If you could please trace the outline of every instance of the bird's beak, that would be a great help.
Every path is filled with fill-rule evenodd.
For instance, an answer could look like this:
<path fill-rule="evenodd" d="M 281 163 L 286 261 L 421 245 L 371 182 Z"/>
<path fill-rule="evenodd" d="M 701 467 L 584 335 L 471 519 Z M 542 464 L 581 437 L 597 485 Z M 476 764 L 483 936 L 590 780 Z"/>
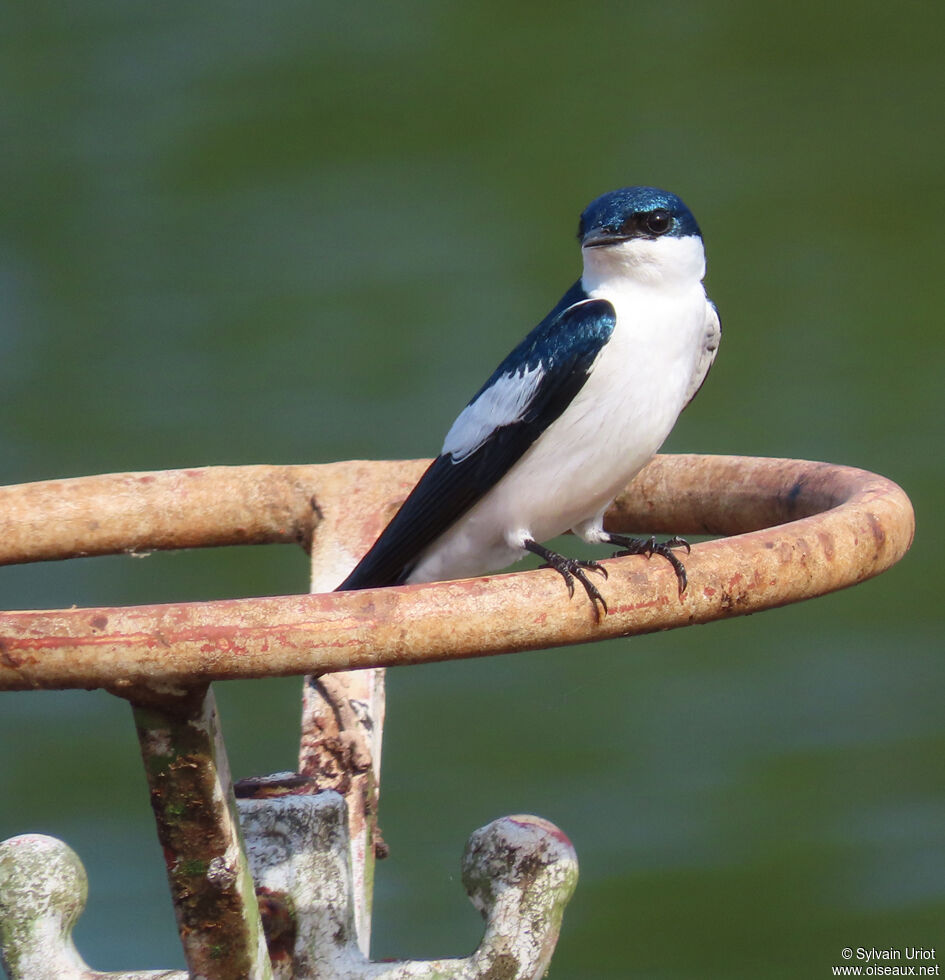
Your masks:
<path fill-rule="evenodd" d="M 581 243 L 583 248 L 601 247 L 615 244 L 627 240 L 627 236 L 624 236 L 610 229 L 602 228 L 597 228 L 589 231 L 583 238 Z"/>

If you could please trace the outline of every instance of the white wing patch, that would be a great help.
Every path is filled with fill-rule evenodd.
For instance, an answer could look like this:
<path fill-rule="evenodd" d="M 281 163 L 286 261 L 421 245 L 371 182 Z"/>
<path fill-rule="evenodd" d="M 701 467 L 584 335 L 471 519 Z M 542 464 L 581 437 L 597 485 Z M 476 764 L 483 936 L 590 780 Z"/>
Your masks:
<path fill-rule="evenodd" d="M 502 375 L 461 412 L 446 435 L 441 453 L 450 454 L 455 462 L 460 462 L 482 447 L 497 428 L 514 423 L 521 418 L 531 401 L 545 373 L 540 361 L 532 370 L 523 368 L 518 371 Z"/>

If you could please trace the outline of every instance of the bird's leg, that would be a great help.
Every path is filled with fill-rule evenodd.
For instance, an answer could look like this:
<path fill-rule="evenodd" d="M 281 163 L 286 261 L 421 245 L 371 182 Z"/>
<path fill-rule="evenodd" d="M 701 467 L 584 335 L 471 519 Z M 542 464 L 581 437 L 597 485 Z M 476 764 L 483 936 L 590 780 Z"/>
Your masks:
<path fill-rule="evenodd" d="M 686 539 L 676 536 L 664 542 L 657 542 L 654 536 L 647 539 L 633 538 L 618 534 L 606 532 L 606 543 L 618 546 L 622 549 L 614 553 L 613 557 L 643 554 L 649 559 L 654 553 L 664 557 L 671 565 L 676 573 L 680 596 L 684 591 L 687 585 L 687 576 L 684 565 L 671 549 L 679 547 L 685 547 L 687 554 L 692 551 Z"/>
<path fill-rule="evenodd" d="M 574 595 L 574 579 L 580 581 L 593 604 L 596 616 L 599 622 L 600 615 L 597 605 L 598 601 L 606 614 L 608 610 L 607 603 L 597 588 L 588 578 L 585 570 L 598 572 L 606 579 L 608 575 L 606 568 L 592 560 L 582 560 L 566 557 L 548 549 L 532 539 L 526 539 L 523 543 L 524 548 L 543 559 L 546 563 L 545 567 L 553 568 L 564 578 L 570 597 Z"/>

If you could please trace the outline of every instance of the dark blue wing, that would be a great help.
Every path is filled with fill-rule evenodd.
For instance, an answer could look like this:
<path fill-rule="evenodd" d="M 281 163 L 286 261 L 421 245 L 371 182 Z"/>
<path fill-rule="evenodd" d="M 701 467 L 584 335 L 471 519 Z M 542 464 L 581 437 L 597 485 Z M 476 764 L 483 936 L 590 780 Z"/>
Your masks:
<path fill-rule="evenodd" d="M 565 410 L 586 381 L 593 362 L 613 331 L 616 318 L 612 305 L 604 300 L 589 300 L 577 282 L 549 315 L 514 349 L 470 402 L 467 409 L 497 384 L 531 373 L 530 396 L 513 418 L 497 418 L 496 425 L 473 451 L 457 460 L 447 451 L 434 460 L 385 530 L 338 590 L 351 590 L 403 584 L 424 551 L 496 484 L 541 434 Z"/>

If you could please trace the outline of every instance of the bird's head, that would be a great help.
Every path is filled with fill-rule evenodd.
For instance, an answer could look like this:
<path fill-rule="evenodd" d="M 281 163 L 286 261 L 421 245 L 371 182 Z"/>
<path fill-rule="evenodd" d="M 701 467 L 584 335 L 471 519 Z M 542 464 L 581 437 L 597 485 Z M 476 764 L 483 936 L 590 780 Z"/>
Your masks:
<path fill-rule="evenodd" d="M 590 203 L 581 216 L 578 233 L 584 259 L 585 284 L 617 275 L 649 281 L 696 276 L 701 279 L 704 274 L 704 254 L 700 230 L 693 215 L 679 197 L 667 191 L 647 186 L 633 186 L 606 193 Z"/>

